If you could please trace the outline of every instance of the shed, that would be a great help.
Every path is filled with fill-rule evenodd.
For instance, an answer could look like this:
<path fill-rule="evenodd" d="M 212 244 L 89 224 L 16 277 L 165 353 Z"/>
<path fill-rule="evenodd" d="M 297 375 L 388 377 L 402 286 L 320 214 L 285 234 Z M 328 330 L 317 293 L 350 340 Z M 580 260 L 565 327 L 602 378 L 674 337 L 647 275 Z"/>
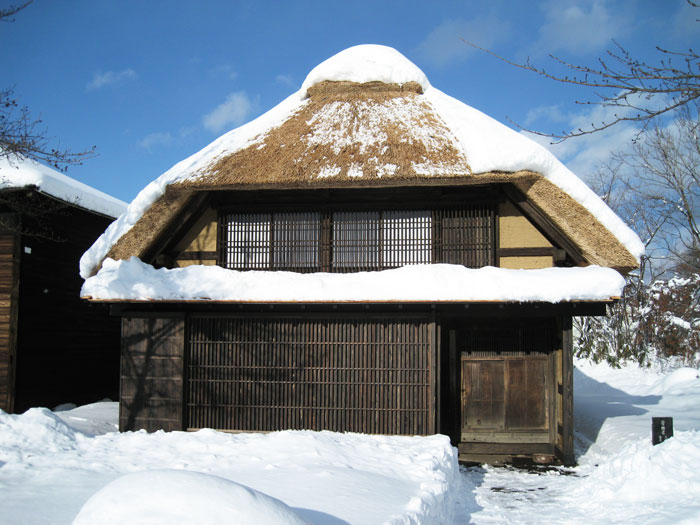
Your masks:
<path fill-rule="evenodd" d="M 0 409 L 9 412 L 21 412 L 33 406 L 53 406 L 67 402 L 83 404 L 118 395 L 119 351 L 119 323 L 109 316 L 108 307 L 80 300 L 81 279 L 78 270 L 81 255 L 125 208 L 126 204 L 48 167 L 23 158 L 1 158 L 0 163 Z"/>
<path fill-rule="evenodd" d="M 636 267 L 643 248 L 639 238 L 584 184 L 542 147 L 430 85 L 422 71 L 397 51 L 383 46 L 356 46 L 334 56 L 310 71 L 300 90 L 258 118 L 226 134 L 201 151 L 179 163 L 148 185 L 82 258 L 83 295 L 93 302 L 107 302 L 122 319 L 120 429 L 261 431 L 304 429 L 393 434 L 448 434 L 465 461 L 506 461 L 516 457 L 573 462 L 572 316 L 605 314 L 605 305 L 621 294 L 625 273 Z"/>

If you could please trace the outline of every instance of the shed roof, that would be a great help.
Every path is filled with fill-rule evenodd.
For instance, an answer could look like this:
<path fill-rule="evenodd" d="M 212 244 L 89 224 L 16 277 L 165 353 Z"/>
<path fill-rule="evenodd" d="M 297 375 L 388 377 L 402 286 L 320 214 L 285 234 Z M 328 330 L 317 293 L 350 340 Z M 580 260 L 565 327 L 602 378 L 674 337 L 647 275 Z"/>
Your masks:
<path fill-rule="evenodd" d="M 26 188 L 34 188 L 38 191 L 71 205 L 101 214 L 111 218 L 115 218 L 122 214 L 127 208 L 127 203 L 122 201 L 33 160 L 13 155 L 11 160 L 4 156 L 0 156 L 0 190 L 12 190 Z"/>
<path fill-rule="evenodd" d="M 261 116 L 219 138 L 204 149 L 174 166 L 146 187 L 81 260 L 81 275 L 86 278 L 98 271 L 105 257 L 123 259 L 144 254 L 195 192 L 233 189 L 268 188 L 272 189 L 409 185 L 419 185 L 446 179 L 465 184 L 512 182 L 578 247 L 588 263 L 628 271 L 636 266 L 644 247 L 639 239 L 591 190 L 542 146 L 431 86 L 422 71 L 395 50 L 382 46 L 356 46 L 337 54 L 313 69 L 298 91 Z"/>

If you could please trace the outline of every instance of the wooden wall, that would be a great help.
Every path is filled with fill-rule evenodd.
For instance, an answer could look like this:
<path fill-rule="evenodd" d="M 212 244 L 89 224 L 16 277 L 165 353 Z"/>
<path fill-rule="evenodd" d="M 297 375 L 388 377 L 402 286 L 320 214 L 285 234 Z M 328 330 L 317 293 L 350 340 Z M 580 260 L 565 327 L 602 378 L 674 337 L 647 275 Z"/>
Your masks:
<path fill-rule="evenodd" d="M 436 361 L 435 326 L 426 315 L 418 316 L 396 315 L 376 317 L 365 315 L 342 316 L 329 314 L 309 316 L 287 315 L 194 315 L 186 322 L 182 314 L 129 314 L 123 318 L 122 335 L 120 430 L 172 430 L 206 428 L 242 431 L 264 431 L 288 429 L 308 429 L 390 434 L 430 434 L 436 432 Z"/>
<path fill-rule="evenodd" d="M 345 431 L 378 434 L 430 434 L 435 432 L 433 326 L 428 317 L 364 316 L 256 316 L 198 317 L 190 319 L 187 370 L 188 427 L 248 431 L 269 431 L 285 429 L 299 429 Z"/>
<path fill-rule="evenodd" d="M 15 411 L 20 412 L 34 406 L 53 406 L 67 402 L 83 404 L 107 398 L 116 399 L 118 395 L 119 338 L 119 319 L 110 317 L 107 306 L 80 300 L 80 289 L 83 282 L 79 275 L 79 260 L 83 253 L 106 228 L 112 220 L 74 207 L 68 206 L 53 211 L 43 219 L 44 226 L 40 235 L 22 234 L 19 240 L 20 267 L 15 389 Z M 24 219 L 23 228 L 32 232 L 32 222 Z M 32 198 L 38 200 L 49 198 L 35 193 Z"/>
<path fill-rule="evenodd" d="M 162 314 L 148 317 L 127 316 L 122 319 L 122 343 L 119 427 L 120 431 L 144 429 L 150 431 L 162 429 L 168 431 L 183 429 L 183 412 L 184 408 L 183 395 L 185 347 L 185 330 L 184 315 L 175 315 L 168 317 Z"/>
<path fill-rule="evenodd" d="M 14 382 L 16 354 L 15 356 L 17 328 L 17 300 L 19 279 L 18 236 L 14 231 L 0 227 L 0 409 L 12 413 L 14 409 Z M 4 213 L 0 218 L 3 225 L 12 225 L 15 221 L 14 215 Z"/>

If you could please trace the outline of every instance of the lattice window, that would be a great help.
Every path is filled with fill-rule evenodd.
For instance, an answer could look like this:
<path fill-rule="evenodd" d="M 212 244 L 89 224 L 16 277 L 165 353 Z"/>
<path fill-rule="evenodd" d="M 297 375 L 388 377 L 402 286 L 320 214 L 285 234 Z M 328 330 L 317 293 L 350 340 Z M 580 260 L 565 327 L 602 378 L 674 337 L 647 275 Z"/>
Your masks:
<path fill-rule="evenodd" d="M 224 267 L 248 270 L 253 269 L 268 269 L 270 265 L 270 244 L 271 214 L 230 214 L 225 217 L 225 240 L 223 244 L 224 250 Z"/>
<path fill-rule="evenodd" d="M 294 270 L 299 271 L 319 268 L 320 224 L 320 213 L 277 213 L 272 216 L 272 245 L 271 250 L 274 269 Z"/>
<path fill-rule="evenodd" d="M 460 264 L 475 268 L 495 264 L 495 206 L 467 206 L 456 209 L 379 211 L 374 210 L 364 211 L 339 210 L 325 213 L 313 212 L 236 213 L 222 216 L 221 259 L 224 267 L 245 270 L 258 269 L 287 270 L 303 272 L 316 271 L 346 272 L 388 269 L 407 265 L 438 263 Z"/>
<path fill-rule="evenodd" d="M 277 269 L 303 271 L 315 270 L 319 269 L 320 221 L 320 214 L 315 212 L 303 213 L 229 214 L 224 217 L 223 224 L 224 228 L 223 259 L 225 268 L 245 270 Z"/>
<path fill-rule="evenodd" d="M 357 269 L 380 269 L 379 251 L 381 228 L 381 212 L 335 212 L 332 219 L 332 267 L 338 271 Z"/>

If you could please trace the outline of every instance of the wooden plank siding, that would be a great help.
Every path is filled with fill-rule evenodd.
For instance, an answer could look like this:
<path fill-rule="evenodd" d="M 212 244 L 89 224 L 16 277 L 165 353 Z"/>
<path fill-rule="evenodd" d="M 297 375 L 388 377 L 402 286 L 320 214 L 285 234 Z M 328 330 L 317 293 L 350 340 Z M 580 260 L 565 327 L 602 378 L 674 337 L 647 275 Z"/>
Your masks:
<path fill-rule="evenodd" d="M 122 322 L 122 354 L 121 361 L 119 431 L 144 429 L 148 431 L 163 430 L 182 430 L 184 401 L 183 394 L 185 347 L 185 323 L 183 314 L 169 317 L 123 317 Z"/>
<path fill-rule="evenodd" d="M 15 356 L 17 329 L 17 300 L 19 277 L 18 265 L 19 261 L 18 252 L 18 235 L 12 230 L 1 228 L 0 233 L 0 409 L 9 412 L 14 412 L 14 386 L 16 354 Z M 14 223 L 14 216 L 3 213 L 2 224 Z"/>
<path fill-rule="evenodd" d="M 378 319 L 371 317 L 315 317 L 311 318 L 263 316 L 223 317 L 197 317 L 190 319 L 187 392 L 189 428 L 209 427 L 223 430 L 260 431 L 295 429 L 346 431 L 380 434 L 430 434 L 435 432 L 434 325 L 427 316 L 419 318 L 399 317 Z"/>
<path fill-rule="evenodd" d="M 459 391 L 452 394 L 459 402 L 445 405 L 457 420 L 458 428 L 454 428 L 454 422 L 443 419 L 444 431 L 450 432 L 454 443 L 459 447 L 462 461 L 483 461 L 491 454 L 495 460 L 504 454 L 517 455 L 541 454 L 553 457 L 559 445 L 557 434 L 560 425 L 557 369 L 561 367 L 561 351 L 557 350 L 561 331 L 557 318 L 503 318 L 498 320 L 491 318 L 473 319 L 464 317 L 445 320 L 449 360 L 442 365 L 449 370 L 442 376 L 453 385 L 458 384 Z"/>
<path fill-rule="evenodd" d="M 82 404 L 98 401 L 105 398 L 116 399 L 118 391 L 119 347 L 119 319 L 110 317 L 107 305 L 91 304 L 80 299 L 80 289 L 83 282 L 78 273 L 80 257 L 109 224 L 111 219 L 71 206 L 56 209 L 43 218 L 45 229 L 40 236 L 32 234 L 31 221 L 23 222 L 23 232 L 19 238 L 20 261 L 15 390 L 16 394 L 14 411 L 21 412 L 33 406 L 54 406 L 67 402 Z M 49 198 L 35 193 L 32 198 L 39 201 Z"/>

